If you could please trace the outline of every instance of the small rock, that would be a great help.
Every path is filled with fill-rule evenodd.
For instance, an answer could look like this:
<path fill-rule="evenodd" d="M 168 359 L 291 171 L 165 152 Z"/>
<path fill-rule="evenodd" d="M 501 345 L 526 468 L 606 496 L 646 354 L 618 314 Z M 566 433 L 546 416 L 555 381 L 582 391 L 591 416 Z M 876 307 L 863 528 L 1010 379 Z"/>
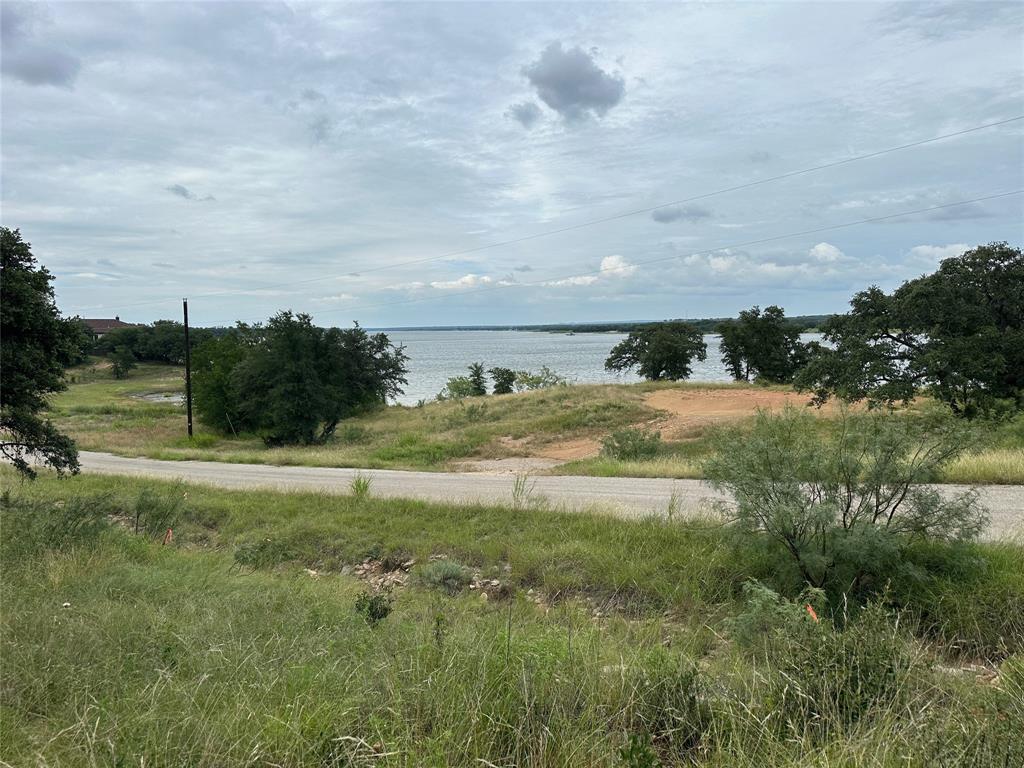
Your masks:
<path fill-rule="evenodd" d="M 534 595 L 535 591 L 532 588 L 527 591 L 527 595 Z"/>
<path fill-rule="evenodd" d="M 488 600 L 488 596 L 486 592 L 481 592 L 480 596 L 481 600 L 485 602 Z"/>
<path fill-rule="evenodd" d="M 61 607 L 66 609 L 71 607 L 71 603 L 69 602 L 64 602 Z"/>
<path fill-rule="evenodd" d="M 305 571 L 311 578 L 315 578 L 319 575 L 317 571 L 313 569 L 306 568 Z"/>
<path fill-rule="evenodd" d="M 499 587 L 500 585 L 500 581 L 496 579 L 494 579 L 490 581 L 490 586 L 495 587 Z"/>

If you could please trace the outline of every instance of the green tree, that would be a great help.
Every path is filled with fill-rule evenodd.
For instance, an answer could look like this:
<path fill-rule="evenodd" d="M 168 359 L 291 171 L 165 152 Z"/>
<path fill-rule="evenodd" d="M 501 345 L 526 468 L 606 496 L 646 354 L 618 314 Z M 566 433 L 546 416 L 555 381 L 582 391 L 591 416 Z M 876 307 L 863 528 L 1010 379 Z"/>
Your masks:
<path fill-rule="evenodd" d="M 178 365 L 184 364 L 185 355 L 185 337 L 183 323 L 171 320 L 159 320 L 149 325 L 140 325 L 112 330 L 96 341 L 96 351 L 102 354 L 110 355 L 117 347 L 126 346 L 138 361 L 157 362 Z M 190 339 L 193 349 L 214 336 L 208 328 L 190 328 Z"/>
<path fill-rule="evenodd" d="M 123 345 L 117 347 L 110 353 L 109 357 L 111 364 L 111 371 L 114 378 L 122 379 L 127 377 L 129 371 L 137 367 L 135 356 L 129 347 Z"/>
<path fill-rule="evenodd" d="M 516 372 L 511 369 L 499 367 L 493 367 L 488 372 L 493 382 L 493 393 L 497 395 L 502 394 L 508 394 L 514 391 L 516 380 Z"/>
<path fill-rule="evenodd" d="M 483 363 L 476 362 L 467 367 L 469 372 L 468 378 L 471 386 L 470 396 L 483 396 L 487 395 L 487 385 L 485 369 Z"/>
<path fill-rule="evenodd" d="M 19 230 L 0 227 L 0 370 L 2 377 L 0 392 L 0 452 L 23 476 L 34 477 L 36 473 L 29 463 L 33 458 L 58 471 L 76 473 L 79 469 L 77 452 L 73 441 L 39 415 L 46 405 L 46 395 L 65 389 L 64 370 L 80 352 L 81 330 L 76 320 L 62 318 L 55 304 L 52 277 L 45 267 L 37 266 L 30 244 L 24 241 Z"/>
<path fill-rule="evenodd" d="M 370 335 L 357 325 L 351 329 L 317 328 L 308 315 L 282 312 L 271 318 L 266 325 L 247 326 L 240 332 L 242 351 L 234 347 L 202 347 L 207 358 L 213 355 L 214 363 L 204 360 L 201 375 L 208 378 L 196 391 L 199 413 L 221 413 L 210 426 L 223 426 L 231 414 L 239 415 L 233 429 L 259 434 L 267 444 L 321 444 L 333 434 L 339 421 L 363 410 L 383 404 L 403 391 L 407 358 L 402 348 L 393 346 L 384 334 Z M 227 389 L 216 386 L 216 378 L 229 369 Z M 211 393 L 225 399 L 208 401 Z M 234 354 L 240 358 L 232 365 L 230 359 Z"/>
<path fill-rule="evenodd" d="M 219 432 L 237 434 L 238 426 L 243 423 L 236 396 L 231 383 L 232 372 L 245 356 L 248 348 L 254 341 L 250 327 L 240 322 L 237 327 L 218 338 L 210 338 L 195 347 L 192 357 L 193 374 L 192 381 L 194 404 L 198 417 L 203 423 Z"/>
<path fill-rule="evenodd" d="M 831 318 L 823 329 L 830 346 L 812 345 L 809 364 L 795 377 L 798 388 L 812 391 L 819 404 L 834 396 L 847 401 L 866 400 L 873 405 L 907 402 L 924 389 L 955 412 L 968 417 L 988 412 L 1006 404 L 1018 409 L 1024 406 L 1024 254 L 1004 242 L 976 247 L 960 256 L 944 260 L 935 273 L 906 282 L 889 295 L 875 286 L 854 295 L 849 313 Z"/>
<path fill-rule="evenodd" d="M 715 330 L 721 335 L 720 346 L 723 362 L 735 380 L 749 381 L 752 377 L 774 383 L 790 382 L 799 368 L 806 362 L 806 348 L 800 341 L 800 327 L 786 320 L 784 312 L 780 307 L 772 305 L 763 311 L 757 306 L 740 312 L 738 318 L 720 323 Z"/>
<path fill-rule="evenodd" d="M 988 520 L 973 491 L 944 495 L 924 483 L 932 482 L 942 465 L 970 448 L 970 435 L 964 425 L 940 410 L 900 414 L 879 410 L 854 413 L 843 410 L 834 431 L 822 437 L 818 420 L 805 409 L 788 408 L 781 412 L 759 411 L 753 430 L 737 427 L 721 428 L 712 439 L 714 454 L 704 465 L 704 474 L 714 487 L 729 492 L 734 499 L 731 510 L 741 531 L 749 536 L 768 539 L 811 586 L 846 591 L 880 583 L 904 564 L 903 553 L 912 542 L 923 539 L 958 541 L 975 539 Z"/>
<path fill-rule="evenodd" d="M 649 380 L 681 380 L 690 377 L 693 359 L 701 361 L 706 359 L 707 348 L 700 331 L 687 322 L 672 321 L 647 326 L 631 332 L 627 338 L 614 347 L 605 363 L 606 370 L 621 371 L 636 367 L 640 376 Z"/>

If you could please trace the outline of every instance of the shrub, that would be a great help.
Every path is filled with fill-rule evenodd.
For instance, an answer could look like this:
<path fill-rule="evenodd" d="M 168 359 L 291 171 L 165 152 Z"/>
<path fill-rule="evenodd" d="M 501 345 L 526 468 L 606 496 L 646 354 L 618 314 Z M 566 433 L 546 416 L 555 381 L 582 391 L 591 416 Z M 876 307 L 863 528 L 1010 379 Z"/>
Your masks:
<path fill-rule="evenodd" d="M 436 400 L 440 401 L 453 400 L 459 400 L 474 395 L 474 386 L 468 377 L 463 376 L 449 378 L 444 388 L 436 395 Z"/>
<path fill-rule="evenodd" d="M 653 458 L 658 454 L 661 444 L 661 436 L 659 432 L 633 428 L 626 428 L 614 432 L 602 439 L 602 454 L 610 458 L 628 461 L 640 461 Z"/>
<path fill-rule="evenodd" d="M 483 363 L 476 362 L 468 366 L 469 376 L 467 377 L 471 387 L 471 396 L 483 396 L 487 395 L 487 386 L 485 369 Z"/>
<path fill-rule="evenodd" d="M 869 604 L 840 631 L 828 620 L 824 604 L 819 602 L 820 618 L 811 615 L 805 601 L 822 598 L 820 593 L 803 596 L 797 601 L 788 601 L 759 584 L 747 585 L 748 607 L 732 624 L 742 647 L 756 648 L 756 657 L 764 659 L 765 665 L 756 694 L 766 718 L 787 731 L 802 734 L 809 731 L 824 736 L 834 728 L 849 728 L 874 708 L 896 708 L 909 696 L 913 677 L 924 669 L 922 658 L 899 628 L 899 621 L 878 603 Z"/>
<path fill-rule="evenodd" d="M 129 371 L 137 367 L 136 359 L 132 351 L 126 346 L 118 346 L 110 353 L 111 368 L 111 372 L 114 378 L 121 379 L 126 378 Z"/>
<path fill-rule="evenodd" d="M 704 463 L 704 475 L 715 487 L 729 492 L 735 501 L 732 507 L 739 532 L 751 537 L 768 537 L 796 567 L 804 581 L 813 586 L 856 592 L 887 579 L 904 564 L 903 552 L 910 543 L 920 540 L 966 541 L 976 538 L 988 520 L 973 491 L 949 497 L 922 485 L 935 477 L 942 464 L 968 448 L 968 434 L 958 422 L 937 412 L 897 415 L 889 412 L 841 413 L 837 430 L 821 437 L 815 417 L 806 411 L 788 408 L 779 413 L 759 412 L 753 430 L 731 427 L 718 430 L 711 440 L 716 453 Z"/>
<path fill-rule="evenodd" d="M 493 382 L 493 393 L 497 395 L 502 394 L 508 394 L 514 391 L 516 380 L 516 372 L 511 369 L 499 367 L 494 367 L 488 371 Z"/>
<path fill-rule="evenodd" d="M 566 378 L 556 373 L 546 366 L 542 366 L 539 372 L 535 373 L 528 371 L 515 371 L 515 391 L 529 391 L 554 387 L 559 386 L 567 386 L 568 382 Z"/>
<path fill-rule="evenodd" d="M 390 594 L 371 594 L 367 592 L 362 592 L 356 598 L 354 608 L 364 619 L 370 627 L 375 627 L 392 613 L 392 599 Z"/>
<path fill-rule="evenodd" d="M 419 580 L 426 585 L 439 589 L 451 595 L 457 594 L 471 582 L 472 576 L 468 568 L 453 560 L 444 559 L 431 562 L 422 567 L 419 572 Z"/>

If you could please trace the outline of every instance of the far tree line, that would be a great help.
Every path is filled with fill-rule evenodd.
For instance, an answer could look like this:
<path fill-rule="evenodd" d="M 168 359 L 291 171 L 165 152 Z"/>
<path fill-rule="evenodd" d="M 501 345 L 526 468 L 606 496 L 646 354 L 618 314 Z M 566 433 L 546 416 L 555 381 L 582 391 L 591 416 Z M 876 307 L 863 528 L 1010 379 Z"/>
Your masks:
<path fill-rule="evenodd" d="M 821 328 L 825 343 L 800 341 L 801 324 L 788 321 L 780 307 L 752 308 L 717 324 L 724 364 L 736 380 L 791 383 L 821 404 L 831 398 L 891 406 L 927 392 L 962 417 L 1009 414 L 1024 407 L 1024 257 L 1020 248 L 993 242 L 944 261 L 934 273 L 906 282 L 890 294 L 875 286 L 854 295 L 849 312 L 829 318 Z M 225 434 L 254 433 L 270 444 L 316 444 L 329 439 L 341 420 L 394 399 L 406 383 L 408 356 L 383 333 L 315 326 L 309 316 L 285 311 L 260 324 L 193 331 L 194 404 L 202 422 Z M 2 250 L 2 400 L 0 404 L 0 453 L 28 475 L 30 455 L 62 471 L 78 468 L 73 444 L 43 417 L 47 395 L 66 387 L 62 371 L 94 352 L 109 355 L 114 375 L 124 375 L 138 360 L 180 364 L 184 359 L 184 333 L 180 323 L 166 321 L 112 331 L 94 342 L 78 320 L 61 316 L 55 305 L 50 275 L 35 259 L 18 231 L 0 227 Z M 605 366 L 610 370 L 632 370 L 651 380 L 684 380 L 708 353 L 701 328 L 682 320 L 638 327 L 612 349 Z M 476 363 L 467 376 L 450 380 L 443 398 L 486 394 L 489 382 L 498 394 L 565 383 L 546 368 L 537 374 Z"/>

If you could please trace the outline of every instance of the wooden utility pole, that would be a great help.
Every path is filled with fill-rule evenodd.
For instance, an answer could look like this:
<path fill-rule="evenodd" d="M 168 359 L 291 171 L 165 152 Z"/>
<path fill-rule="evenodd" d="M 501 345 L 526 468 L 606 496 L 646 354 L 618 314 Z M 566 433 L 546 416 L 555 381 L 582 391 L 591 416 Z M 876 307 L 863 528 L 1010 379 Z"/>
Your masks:
<path fill-rule="evenodd" d="M 191 361 L 189 332 L 188 309 L 187 298 L 183 298 L 183 305 L 184 330 L 185 344 L 185 377 L 186 397 L 187 433 L 190 440 L 193 435 L 192 399 L 191 378 Z"/>

